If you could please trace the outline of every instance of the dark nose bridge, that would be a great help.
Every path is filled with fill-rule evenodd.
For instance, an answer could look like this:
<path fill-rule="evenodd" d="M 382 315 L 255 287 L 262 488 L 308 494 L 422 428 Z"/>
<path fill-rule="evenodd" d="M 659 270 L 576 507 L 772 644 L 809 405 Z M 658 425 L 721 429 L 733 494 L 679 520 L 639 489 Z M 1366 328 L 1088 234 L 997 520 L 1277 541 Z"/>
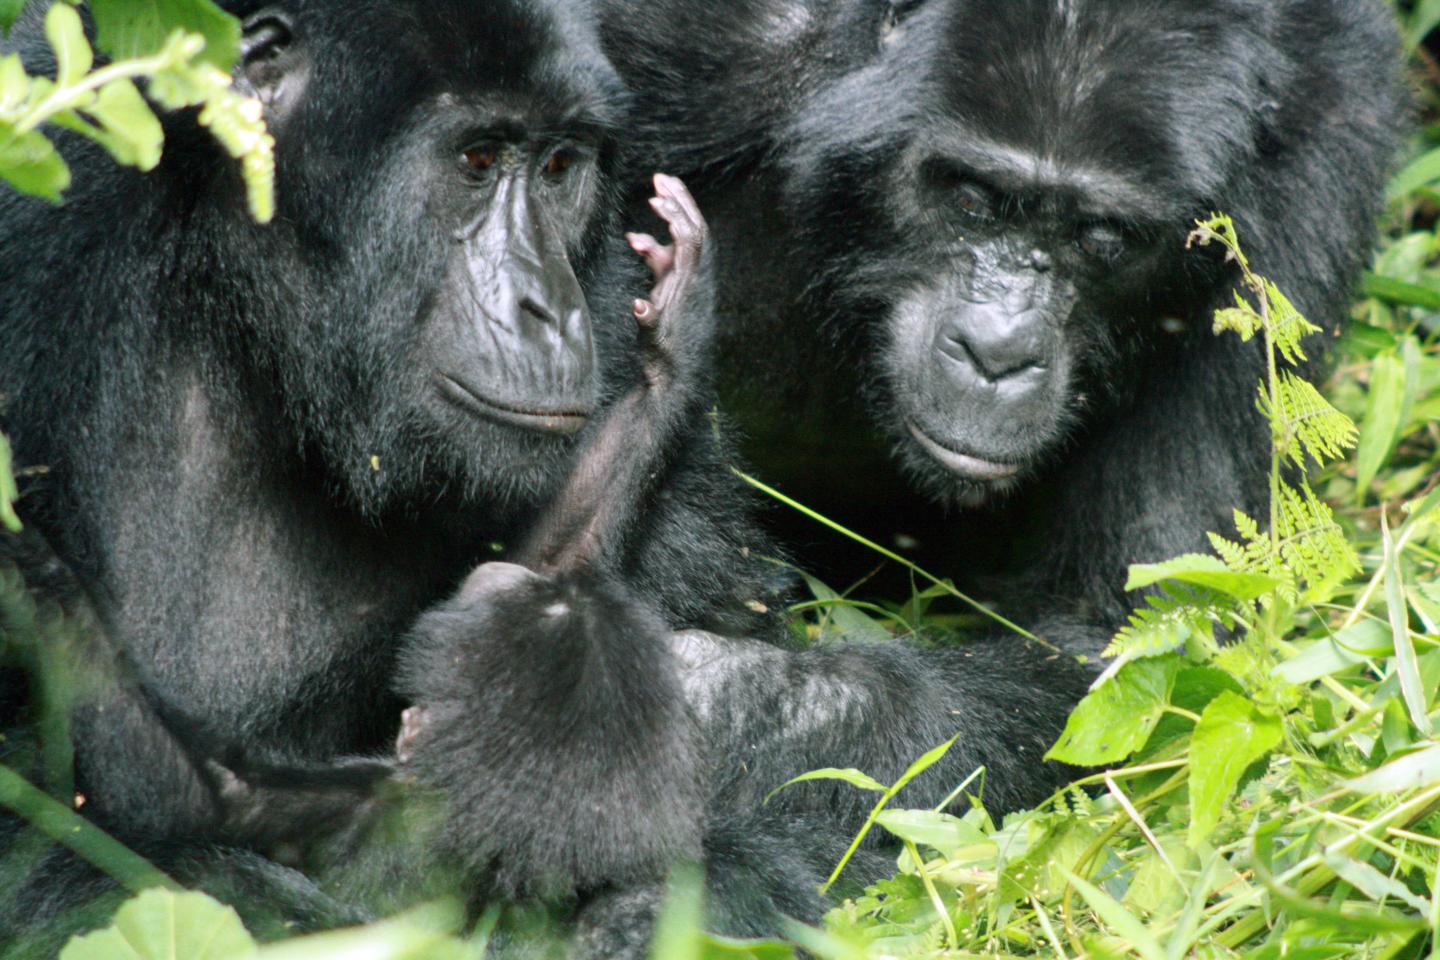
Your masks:
<path fill-rule="evenodd" d="M 574 336 L 582 333 L 577 327 L 585 316 L 585 298 L 564 251 L 555 248 L 555 239 L 536 206 L 528 198 L 529 179 L 523 171 L 500 177 L 484 214 L 466 235 L 471 273 L 485 292 L 492 318 L 518 331 L 538 322 L 556 336 Z"/>

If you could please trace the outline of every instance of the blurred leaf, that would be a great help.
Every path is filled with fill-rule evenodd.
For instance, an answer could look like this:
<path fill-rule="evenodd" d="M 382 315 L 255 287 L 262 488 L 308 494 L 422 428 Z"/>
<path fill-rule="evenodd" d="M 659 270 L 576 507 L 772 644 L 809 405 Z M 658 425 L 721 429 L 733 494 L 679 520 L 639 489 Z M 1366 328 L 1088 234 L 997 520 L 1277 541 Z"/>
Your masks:
<path fill-rule="evenodd" d="M 0 524 L 13 533 L 19 533 L 23 524 L 14 509 L 14 504 L 19 498 L 19 492 L 13 474 L 13 460 L 12 449 L 7 436 L 0 434 Z"/>
<path fill-rule="evenodd" d="M 1434 149 L 1421 155 L 1412 161 L 1392 179 L 1387 191 L 1390 201 L 1400 200 L 1421 187 L 1440 180 L 1440 149 Z M 1431 3 L 1432 6 L 1440 7 L 1440 4 Z"/>
<path fill-rule="evenodd" d="M 79 15 L 75 8 L 62 3 L 56 3 L 47 11 L 44 28 L 46 37 L 54 52 L 56 60 L 56 82 L 63 86 L 71 86 L 83 79 L 93 66 L 93 55 Z"/>
<path fill-rule="evenodd" d="M 1399 679 L 1400 688 L 1414 726 L 1423 735 L 1429 735 L 1431 728 L 1428 718 L 1428 698 L 1421 676 L 1416 652 L 1410 636 L 1409 623 L 1409 608 L 1404 598 L 1404 585 L 1400 554 L 1395 535 L 1386 527 L 1383 532 L 1382 544 L 1385 554 L 1385 590 L 1394 651 L 1393 664 Z"/>
<path fill-rule="evenodd" d="M 1371 620 L 1362 620 L 1332 636 L 1317 640 L 1289 659 L 1277 665 L 1273 673 L 1291 684 L 1302 685 L 1338 673 L 1374 658 L 1387 657 L 1394 651 L 1389 632 L 1381 623 Z"/>
<path fill-rule="evenodd" d="M 239 54 L 240 28 L 238 20 L 225 13 L 210 0 L 89 0 L 95 25 L 97 46 L 116 59 L 149 55 L 162 47 L 173 30 L 179 29 L 202 36 L 206 45 L 200 59 L 227 71 L 232 66 Z"/>
<path fill-rule="evenodd" d="M 1191 813 L 1187 841 L 1193 850 L 1207 839 L 1217 824 L 1245 769 L 1279 745 L 1284 736 L 1281 720 L 1262 711 L 1249 700 L 1228 690 L 1218 695 L 1205 709 L 1192 735 L 1190 751 L 1190 789 Z"/>
<path fill-rule="evenodd" d="M 161 124 L 132 82 L 127 79 L 119 79 L 106 84 L 100 89 L 95 102 L 85 108 L 85 112 L 96 120 L 108 136 L 105 146 L 118 162 L 147 171 L 152 169 L 159 163 L 164 140 Z"/>
<path fill-rule="evenodd" d="M 18 135 L 12 125 L 0 120 L 0 176 L 21 192 L 41 197 L 56 203 L 60 202 L 64 191 L 69 187 L 71 180 L 69 169 L 48 139 L 38 131 L 32 130 Z"/>
<path fill-rule="evenodd" d="M 26 0 L 0 0 L 0 31 L 7 32 L 25 6 Z"/>
<path fill-rule="evenodd" d="M 1428 787 L 1440 782 L 1440 743 L 1401 757 L 1349 782 L 1348 786 L 1353 792 L 1369 794 L 1400 793 L 1409 790 Z"/>
<path fill-rule="evenodd" d="M 966 845 L 986 842 L 986 837 L 978 828 L 951 815 L 935 811 L 921 810 L 886 810 L 876 817 L 877 823 L 899 839 L 930 847 L 944 854 L 950 854 Z"/>
<path fill-rule="evenodd" d="M 1419 0 L 1411 17 L 1406 35 L 1408 45 L 1413 48 L 1419 46 L 1436 26 L 1440 24 L 1440 0 Z"/>
<path fill-rule="evenodd" d="M 253 956 L 256 951 L 255 941 L 245 929 L 236 911 L 201 893 L 177 893 L 167 890 L 151 890 L 140 894 L 121 907 L 108 928 L 71 940 L 60 953 L 59 960 L 221 960 Z"/>
<path fill-rule="evenodd" d="M 1145 960 L 1165 960 L 1165 955 L 1160 945 L 1149 932 L 1144 924 L 1107 893 L 1068 871 L 1063 870 L 1067 879 L 1101 918 L 1114 932 L 1128 941 L 1133 949 Z"/>
<path fill-rule="evenodd" d="M 848 605 L 845 599 L 820 580 L 803 571 L 798 571 L 817 600 L 825 602 L 824 614 L 834 629 L 848 641 L 877 642 L 891 639 L 891 633 L 859 609 Z"/>
<path fill-rule="evenodd" d="M 1141 589 L 1166 580 L 1171 580 L 1202 587 L 1222 593 L 1242 601 L 1254 600 L 1272 591 L 1281 584 L 1279 580 L 1262 574 L 1237 572 L 1232 571 L 1217 557 L 1201 554 L 1189 554 L 1162 563 L 1132 565 L 1129 569 L 1129 578 L 1124 589 L 1128 591 Z"/>
<path fill-rule="evenodd" d="M 1357 454 L 1356 502 L 1363 502 L 1375 477 L 1398 441 L 1414 400 L 1413 363 L 1414 347 L 1400 354 L 1383 354 L 1376 357 L 1372 364 L 1366 411 L 1362 424 L 1361 437 Z M 1406 342 L 1413 344 L 1413 338 L 1406 338 Z"/>
<path fill-rule="evenodd" d="M 1366 295 L 1401 304 L 1435 310 L 1440 309 L 1440 292 L 1423 286 L 1371 273 L 1365 273 L 1362 280 L 1362 290 Z"/>
<path fill-rule="evenodd" d="M 1130 662 L 1113 678 L 1088 694 L 1073 711 L 1057 744 L 1045 755 L 1045 759 L 1057 760 L 1079 766 L 1098 766 L 1123 760 L 1144 744 L 1163 714 L 1178 674 L 1186 663 L 1177 655 L 1166 656 Z"/>
<path fill-rule="evenodd" d="M 662 907 L 655 928 L 650 950 L 651 960 L 703 960 L 704 950 L 702 941 L 704 880 L 701 871 L 692 865 L 674 869 L 668 883 Z"/>

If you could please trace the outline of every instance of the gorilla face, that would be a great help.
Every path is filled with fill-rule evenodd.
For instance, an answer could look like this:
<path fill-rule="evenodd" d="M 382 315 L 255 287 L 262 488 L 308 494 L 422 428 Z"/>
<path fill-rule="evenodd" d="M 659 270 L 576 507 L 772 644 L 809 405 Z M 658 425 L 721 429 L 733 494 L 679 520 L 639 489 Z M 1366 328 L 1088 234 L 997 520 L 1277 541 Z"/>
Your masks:
<path fill-rule="evenodd" d="M 1226 178 L 1260 140 L 1245 114 L 1197 110 L 1192 103 L 1242 104 L 1261 94 L 1249 73 L 1227 65 L 1261 13 L 1245 13 L 1246 4 L 1151 2 L 915 0 L 889 6 L 876 23 L 876 56 L 820 90 L 805 104 L 789 142 L 800 145 L 786 157 L 788 194 L 806 222 L 824 225 L 812 238 L 834 264 L 823 280 L 840 321 L 869 331 L 856 355 L 868 367 L 869 399 L 905 468 L 935 497 L 971 506 L 1014 488 L 1061 453 L 1076 431 L 1123 395 L 1136 356 L 1187 325 L 1173 321 L 1183 311 L 1184 237 L 1193 217 L 1206 213 Z"/>
<path fill-rule="evenodd" d="M 566 464 L 565 449 L 597 407 L 602 389 L 587 285 L 618 236 L 606 183 L 613 172 L 608 103 L 619 84 L 597 50 L 577 49 L 558 12 L 537 4 L 498 5 L 494 16 L 476 17 L 462 3 L 357 6 L 346 16 L 325 8 L 264 9 L 248 18 L 242 82 L 261 98 L 277 141 L 279 228 L 261 242 L 285 247 L 267 254 L 277 302 L 252 304 L 265 352 L 281 375 L 294 428 L 353 497 L 370 510 L 434 487 L 437 476 L 463 496 L 529 501 L 550 488 Z M 334 90 L 358 72 L 385 77 L 376 96 L 336 112 L 332 98 L 310 98 L 310 90 Z M 329 56 L 316 56 L 311 37 L 344 37 Z M 442 76 L 431 64 L 466 65 Z M 406 36 L 407 47 L 383 39 Z"/>

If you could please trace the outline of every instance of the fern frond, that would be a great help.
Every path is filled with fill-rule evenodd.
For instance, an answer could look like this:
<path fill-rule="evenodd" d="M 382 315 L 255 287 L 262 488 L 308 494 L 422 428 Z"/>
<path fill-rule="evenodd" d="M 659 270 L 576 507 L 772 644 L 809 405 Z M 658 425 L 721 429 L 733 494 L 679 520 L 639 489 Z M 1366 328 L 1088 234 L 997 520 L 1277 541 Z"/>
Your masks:
<path fill-rule="evenodd" d="M 1334 407 L 1307 381 L 1289 372 L 1281 372 L 1277 382 L 1279 410 L 1272 409 L 1267 390 L 1261 386 L 1260 409 L 1274 425 L 1277 448 L 1281 457 L 1290 459 L 1297 467 L 1304 468 L 1307 453 L 1320 465 L 1339 459 L 1358 442 L 1358 431 L 1354 422 Z"/>
<path fill-rule="evenodd" d="M 1221 593 L 1176 583 L 1165 583 L 1160 592 L 1146 595 L 1145 606 L 1136 609 L 1102 654 L 1105 658 L 1118 657 L 1126 662 L 1163 655 L 1179 649 L 1194 637 L 1208 647 L 1214 647 L 1214 623 L 1231 624 L 1236 601 Z"/>
<path fill-rule="evenodd" d="M 1309 322 L 1271 280 L 1263 280 L 1266 300 L 1269 306 L 1269 323 L 1275 346 L 1293 367 L 1308 359 L 1301 346 L 1301 341 L 1304 337 L 1321 332 L 1320 328 Z"/>
<path fill-rule="evenodd" d="M 1309 594 L 1326 593 L 1330 585 L 1348 576 L 1362 571 L 1358 557 L 1335 518 L 1332 509 L 1317 497 L 1306 482 L 1302 481 L 1297 488 L 1281 483 L 1280 498 L 1278 550 L 1284 565 L 1298 583 L 1304 584 Z"/>
<path fill-rule="evenodd" d="M 1258 311 L 1237 291 L 1233 294 L 1237 305 L 1232 308 L 1224 308 L 1215 310 L 1213 331 L 1217 335 L 1228 331 L 1236 333 L 1243 341 L 1248 342 L 1264 328 L 1264 320 Z"/>

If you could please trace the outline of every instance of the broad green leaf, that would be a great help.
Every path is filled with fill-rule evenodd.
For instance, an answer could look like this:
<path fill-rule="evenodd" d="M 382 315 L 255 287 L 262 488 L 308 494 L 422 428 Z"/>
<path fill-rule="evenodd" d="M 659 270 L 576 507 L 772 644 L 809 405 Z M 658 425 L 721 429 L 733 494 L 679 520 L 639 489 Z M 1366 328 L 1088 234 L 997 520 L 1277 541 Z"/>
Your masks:
<path fill-rule="evenodd" d="M 1326 676 L 1333 675 L 1377 657 L 1388 657 L 1394 651 L 1389 631 L 1381 623 L 1371 620 L 1362 620 L 1332 636 L 1315 641 L 1288 660 L 1275 666 L 1274 674 L 1292 684 L 1305 685 Z"/>
<path fill-rule="evenodd" d="M 1144 744 L 1159 721 L 1168 702 L 1177 675 L 1186 662 L 1175 654 L 1128 663 L 1115 677 L 1089 693 L 1070 715 L 1064 732 L 1044 758 L 1082 766 L 1098 766 L 1123 760 Z"/>
<path fill-rule="evenodd" d="M 205 47 L 199 58 L 227 71 L 234 62 L 239 53 L 240 31 L 239 21 L 225 13 L 210 0 L 89 0 L 95 23 L 97 46 L 116 59 L 149 55 L 161 49 L 172 31 L 179 29 L 201 35 L 205 41 Z"/>
<path fill-rule="evenodd" d="M 744 940 L 710 935 L 702 937 L 702 948 L 701 957 L 705 960 L 795 960 L 796 956 L 795 948 L 789 944 L 776 940 Z"/>
<path fill-rule="evenodd" d="M 79 15 L 75 8 L 62 3 L 55 3 L 46 14 L 44 31 L 56 57 L 56 82 L 64 87 L 74 85 L 89 72 L 93 64 L 93 55 Z"/>
<path fill-rule="evenodd" d="M 1253 600 L 1270 592 L 1280 585 L 1278 580 L 1261 574 L 1233 572 L 1219 558 L 1201 554 L 1189 554 L 1159 564 L 1139 564 L 1130 566 L 1126 590 L 1137 590 L 1168 580 L 1199 586 L 1245 601 Z"/>
<path fill-rule="evenodd" d="M 1356 502 L 1362 502 L 1367 495 L 1371 484 L 1399 438 L 1407 413 L 1407 364 L 1399 354 L 1381 354 L 1372 363 L 1366 408 L 1357 455 Z M 1413 403 L 1413 386 L 1409 392 L 1409 399 Z"/>
<path fill-rule="evenodd" d="M 7 32 L 25 6 L 26 0 L 0 0 L 0 31 Z"/>
<path fill-rule="evenodd" d="M 1402 304 L 1435 310 L 1440 308 L 1440 292 L 1424 286 L 1367 272 L 1362 279 L 1362 290 L 1367 295 Z"/>
<path fill-rule="evenodd" d="M 10 54 L 0 58 L 0 114 L 19 109 L 29 98 L 31 86 L 31 81 L 18 54 Z"/>
<path fill-rule="evenodd" d="M 799 571 L 815 598 L 828 604 L 824 609 L 824 613 L 836 631 L 849 641 L 877 642 L 891 639 L 891 635 L 885 628 L 855 607 L 847 605 L 845 599 L 817 578 L 803 571 Z"/>
<path fill-rule="evenodd" d="M 60 960 L 223 960 L 253 956 L 257 946 L 234 910 L 199 892 L 176 893 L 166 890 L 149 890 L 125 903 L 115 915 L 112 926 L 100 931 L 72 939 L 60 953 Z"/>
<path fill-rule="evenodd" d="M 103 129 L 108 136 L 103 144 L 118 162 L 147 171 L 152 169 L 159 163 L 164 140 L 161 124 L 132 82 L 125 78 L 110 82 L 101 88 L 95 102 L 87 107 L 86 111 Z"/>
<path fill-rule="evenodd" d="M 1226 691 L 1217 696 L 1205 709 L 1191 737 L 1189 785 L 1191 808 L 1188 842 L 1193 850 L 1206 840 L 1219 821 L 1225 805 L 1235 790 L 1245 769 L 1277 747 L 1283 738 L 1283 726 L 1279 719 L 1263 712 L 1245 697 Z"/>
<path fill-rule="evenodd" d="M 14 509 L 14 504 L 19 498 L 19 492 L 13 474 L 13 461 L 12 448 L 6 435 L 0 434 L 0 524 L 13 533 L 18 533 L 22 528 L 21 521 Z"/>
<path fill-rule="evenodd" d="M 1440 149 L 1433 149 L 1421 155 L 1411 162 L 1391 180 L 1388 190 L 1388 195 L 1391 200 L 1399 200 L 1417 189 L 1440 180 Z M 1432 1 L 1429 6 L 1438 6 Z"/>
<path fill-rule="evenodd" d="M 47 138 L 38 131 L 32 130 L 16 135 L 13 125 L 0 121 L 0 176 L 19 191 L 59 203 L 71 180 L 69 168 Z"/>
<path fill-rule="evenodd" d="M 767 795 L 766 801 L 790 786 L 804 782 L 828 780 L 841 781 L 867 791 L 885 793 L 889 788 L 857 769 L 824 768 L 808 772 L 791 779 Z"/>
<path fill-rule="evenodd" d="M 967 845 L 984 843 L 988 840 L 978 828 L 954 816 L 940 812 L 923 810 L 885 810 L 876 817 L 877 823 L 899 839 L 930 847 L 947 855 Z"/>
<path fill-rule="evenodd" d="M 1326 854 L 1324 863 L 1342 879 L 1378 903 L 1382 903 L 1388 898 L 1394 898 L 1422 914 L 1428 911 L 1430 906 L 1424 899 L 1416 896 L 1402 883 L 1381 873 L 1372 866 L 1343 854 L 1331 852 Z"/>
<path fill-rule="evenodd" d="M 1368 794 L 1398 793 L 1440 784 L 1440 745 L 1435 745 L 1403 756 L 1349 782 L 1348 787 L 1354 792 Z"/>
<path fill-rule="evenodd" d="M 474 960 L 476 952 L 455 936 L 465 922 L 464 907 L 452 900 L 439 900 L 383 921 L 353 928 L 317 933 L 286 940 L 263 947 L 255 960 L 413 960 Z M 175 960 L 191 960 L 182 956 Z"/>

